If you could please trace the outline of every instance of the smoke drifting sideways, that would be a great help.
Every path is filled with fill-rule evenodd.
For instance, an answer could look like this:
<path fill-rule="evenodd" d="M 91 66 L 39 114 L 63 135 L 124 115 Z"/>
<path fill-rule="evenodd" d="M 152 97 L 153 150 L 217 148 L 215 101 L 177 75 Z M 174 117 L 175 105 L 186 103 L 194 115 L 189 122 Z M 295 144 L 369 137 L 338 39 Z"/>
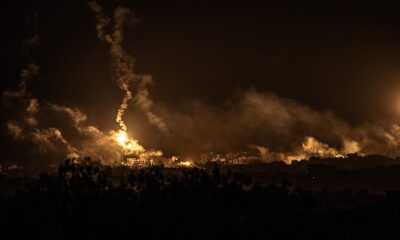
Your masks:
<path fill-rule="evenodd" d="M 320 112 L 293 100 L 281 98 L 273 93 L 253 90 L 246 90 L 239 93 L 222 106 L 218 107 L 206 105 L 198 101 L 188 103 L 178 112 L 168 108 L 160 108 L 161 115 L 168 125 L 176 140 L 175 146 L 168 146 L 175 151 L 206 153 L 212 151 L 225 152 L 234 150 L 239 151 L 245 146 L 258 152 L 264 161 L 268 162 L 275 161 L 284 161 L 288 164 L 294 160 L 308 159 L 312 157 L 345 157 L 349 154 L 356 154 L 364 155 L 379 154 L 391 157 L 400 156 L 400 128 L 399 124 L 384 121 L 371 123 L 366 122 L 357 126 L 352 126 L 329 111 Z"/>
<path fill-rule="evenodd" d="M 290 163 L 294 160 L 306 160 L 312 157 L 345 157 L 349 154 L 380 154 L 392 157 L 400 155 L 400 125 L 386 121 L 374 122 L 367 122 L 358 126 L 351 126 L 345 121 L 338 118 L 330 112 L 320 112 L 293 100 L 281 98 L 273 93 L 253 90 L 242 90 L 220 107 L 207 105 L 198 101 L 188 101 L 181 107 L 155 106 L 149 96 L 148 87 L 153 81 L 149 74 L 135 74 L 134 69 L 135 59 L 123 50 L 124 24 L 133 14 L 128 8 L 118 7 L 114 12 L 113 18 L 106 16 L 101 6 L 95 1 L 89 1 L 89 6 L 95 15 L 98 38 L 110 46 L 111 63 L 114 70 L 113 76 L 124 96 L 116 115 L 117 130 L 102 130 L 89 123 L 87 116 L 78 109 L 59 105 L 36 97 L 29 89 L 30 84 L 37 78 L 40 70 L 30 53 L 39 43 L 39 36 L 35 35 L 24 41 L 24 51 L 29 61 L 25 69 L 21 71 L 19 84 L 16 89 L 9 90 L 3 93 L 3 103 L 14 112 L 7 122 L 7 130 L 10 137 L 16 140 L 30 144 L 29 146 L 40 154 L 59 162 L 65 157 L 77 159 L 87 156 L 100 160 L 104 164 L 120 164 L 123 158 L 131 155 L 144 160 L 163 157 L 160 150 L 146 150 L 137 139 L 129 136 L 127 123 L 123 120 L 131 102 L 145 115 L 149 123 L 156 127 L 168 139 L 163 142 L 161 148 L 173 155 L 191 156 L 194 160 L 200 153 L 240 151 L 251 148 L 264 162 L 281 161 Z"/>
<path fill-rule="evenodd" d="M 168 134 L 168 130 L 163 120 L 151 111 L 153 104 L 149 97 L 147 86 L 152 83 L 151 75 L 136 75 L 133 70 L 134 58 L 124 52 L 122 45 L 124 24 L 130 12 L 128 9 L 120 7 L 115 10 L 113 19 L 103 17 L 100 6 L 94 1 L 90 1 L 89 6 L 96 14 L 98 35 L 101 40 L 110 44 L 110 54 L 114 71 L 114 77 L 120 88 L 125 94 L 116 116 L 116 121 L 120 128 L 119 130 L 102 131 L 95 126 L 87 124 L 87 116 L 78 109 L 60 105 L 36 98 L 29 90 L 29 86 L 39 73 L 39 66 L 33 61 L 32 50 L 40 44 L 38 34 L 24 41 L 24 47 L 23 51 L 29 61 L 25 69 L 21 70 L 19 86 L 15 89 L 8 90 L 3 93 L 3 103 L 13 111 L 12 118 L 8 120 L 6 127 L 10 136 L 14 139 L 28 143 L 43 156 L 57 158 L 63 157 L 78 160 L 86 156 L 99 160 L 106 164 L 120 164 L 124 157 L 131 155 L 143 160 L 163 156 L 161 151 L 146 150 L 133 138 L 126 133 L 128 129 L 123 119 L 130 100 L 134 100 L 137 107 L 145 113 L 150 123 L 156 125 L 163 133 Z M 114 25 L 112 34 L 107 34 L 105 26 L 113 20 Z M 132 83 L 137 83 L 137 92 L 134 97 L 131 91 Z"/>

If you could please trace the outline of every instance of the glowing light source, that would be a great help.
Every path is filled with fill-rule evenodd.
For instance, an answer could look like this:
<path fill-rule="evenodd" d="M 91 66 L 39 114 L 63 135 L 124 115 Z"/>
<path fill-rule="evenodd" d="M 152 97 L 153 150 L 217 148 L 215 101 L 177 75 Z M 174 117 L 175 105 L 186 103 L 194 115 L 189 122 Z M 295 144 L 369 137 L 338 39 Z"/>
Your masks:
<path fill-rule="evenodd" d="M 125 132 L 121 130 L 121 131 L 118 132 L 116 138 L 117 136 L 117 140 L 119 144 L 119 145 L 123 146 L 126 142 L 128 138 L 127 139 L 127 135 L 126 132 Z"/>
<path fill-rule="evenodd" d="M 191 161 L 189 160 L 187 161 L 182 161 L 178 163 L 178 166 L 183 167 L 193 167 L 194 165 L 195 164 Z"/>
<path fill-rule="evenodd" d="M 135 154 L 143 153 L 145 150 L 138 142 L 138 141 L 129 136 L 128 135 L 126 131 L 120 130 L 118 132 L 114 133 L 114 135 L 113 137 L 120 147 L 122 147 L 123 153 L 124 155 L 128 155 Z"/>

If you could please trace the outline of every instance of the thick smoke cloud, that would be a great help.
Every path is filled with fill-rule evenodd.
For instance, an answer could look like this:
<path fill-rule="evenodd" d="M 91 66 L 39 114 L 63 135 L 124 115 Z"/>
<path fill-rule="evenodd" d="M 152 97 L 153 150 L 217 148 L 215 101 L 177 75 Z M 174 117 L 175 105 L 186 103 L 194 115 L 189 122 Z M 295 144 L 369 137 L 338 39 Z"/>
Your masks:
<path fill-rule="evenodd" d="M 111 139 L 106 137 L 103 133 L 93 126 L 88 126 L 85 124 L 86 116 L 78 110 L 71 109 L 67 107 L 61 106 L 44 101 L 40 101 L 30 89 L 30 87 L 37 77 L 39 73 L 39 67 L 35 61 L 32 53 L 39 44 L 39 35 L 36 34 L 22 41 L 22 51 L 27 61 L 26 67 L 20 72 L 18 87 L 3 92 L 3 101 L 5 108 L 12 109 L 12 113 L 7 122 L 6 128 L 10 137 L 16 140 L 32 144 L 33 150 L 25 149 L 23 150 L 37 152 L 45 156 L 52 156 L 56 158 L 62 157 L 75 158 L 82 156 L 90 156 L 102 158 L 107 155 L 102 150 L 107 143 L 107 151 L 114 153 L 109 159 L 121 159 L 116 148 L 112 143 Z M 59 120 L 64 114 L 72 120 L 77 136 L 68 140 L 64 134 L 66 129 L 63 124 L 65 117 L 61 120 L 53 121 L 48 121 L 49 115 L 60 115 Z M 85 135 L 86 139 L 81 136 Z M 80 138 L 81 140 L 73 141 Z M 29 145 L 24 146 L 29 148 Z"/>
<path fill-rule="evenodd" d="M 111 61 L 114 71 L 113 75 L 120 89 L 125 93 L 115 120 L 124 133 L 128 130 L 123 118 L 130 102 L 146 116 L 147 120 L 164 134 L 164 140 L 160 147 L 173 155 L 190 155 L 195 157 L 202 153 L 239 151 L 251 149 L 257 152 L 263 160 L 269 162 L 278 160 L 287 162 L 313 157 L 344 157 L 349 153 L 372 154 L 381 154 L 389 156 L 400 156 L 400 128 L 398 124 L 385 121 L 377 122 L 367 122 L 357 126 L 352 126 L 329 111 L 318 111 L 296 101 L 279 97 L 273 93 L 250 90 L 240 92 L 220 106 L 211 106 L 198 101 L 188 101 L 182 106 L 155 106 L 149 95 L 148 87 L 153 81 L 150 75 L 134 73 L 134 58 L 123 50 L 124 23 L 132 16 L 130 10 L 120 7 L 115 10 L 113 17 L 105 16 L 100 5 L 90 0 L 89 5 L 96 16 L 98 38 L 110 46 Z M 87 115 L 78 109 L 53 103 L 40 98 L 30 91 L 30 85 L 39 74 L 39 66 L 33 59 L 31 52 L 39 43 L 39 36 L 35 35 L 23 41 L 23 50 L 28 62 L 20 74 L 19 84 L 13 89 L 3 92 L 3 103 L 14 111 L 5 125 L 10 138 L 23 142 L 32 143 L 36 150 L 48 156 L 52 155 L 59 160 L 59 156 L 74 158 L 89 156 L 109 164 L 120 163 L 125 154 L 115 140 L 119 131 L 99 129 L 95 124 L 89 122 Z M 123 139 L 124 145 L 128 142 L 136 144 L 143 159 L 162 156 L 161 151 L 146 151 L 134 138 L 127 141 Z"/>
<path fill-rule="evenodd" d="M 86 114 L 78 109 L 60 105 L 39 98 L 29 89 L 31 82 L 35 81 L 36 77 L 39 73 L 39 67 L 33 60 L 32 50 L 39 45 L 39 35 L 23 40 L 23 51 L 28 62 L 26 67 L 21 72 L 18 87 L 3 92 L 3 104 L 14 111 L 7 123 L 7 131 L 12 139 L 32 144 L 33 151 L 47 156 L 51 156 L 59 161 L 64 157 L 78 159 L 87 156 L 100 160 L 106 164 L 120 164 L 127 150 L 117 141 L 119 132 L 112 130 L 104 131 L 88 123 Z M 100 39 L 111 44 L 111 55 L 113 67 L 118 85 L 125 93 L 121 106 L 118 111 L 116 121 L 125 132 L 128 128 L 122 118 L 128 106 L 128 102 L 133 98 L 130 86 L 133 81 L 138 82 L 138 94 L 134 97 L 139 109 L 143 110 L 151 123 L 159 127 L 164 133 L 168 132 L 165 123 L 157 116 L 151 112 L 152 102 L 148 96 L 147 85 L 151 83 L 151 75 L 137 75 L 133 73 L 133 58 L 124 52 L 122 45 L 124 23 L 130 11 L 120 7 L 114 13 L 114 26 L 112 35 L 107 35 L 104 29 L 110 20 L 103 18 L 99 15 L 97 28 Z M 129 150 L 133 143 L 140 151 L 128 151 L 130 153 L 137 153 L 139 158 L 144 159 L 162 156 L 162 151 L 147 151 L 134 139 L 128 138 L 129 142 L 124 143 Z M 95 4 L 90 6 L 96 13 L 101 14 L 101 7 Z"/>
<path fill-rule="evenodd" d="M 388 122 L 378 123 L 365 123 L 355 127 L 338 118 L 331 111 L 321 112 L 293 100 L 282 98 L 272 93 L 251 90 L 242 92 L 222 107 L 209 106 L 196 101 L 189 103 L 179 112 L 172 109 L 164 109 L 162 115 L 168 124 L 175 137 L 175 145 L 169 147 L 174 150 L 182 153 L 220 151 L 240 150 L 246 147 L 256 149 L 266 161 L 281 160 L 289 162 L 296 159 L 307 159 L 312 156 L 325 157 L 340 157 L 350 153 L 371 154 L 382 154 L 390 156 L 398 156 L 400 152 L 399 144 L 400 136 L 399 125 Z"/>
<path fill-rule="evenodd" d="M 49 126 L 39 126 L 38 114 L 41 110 L 40 104 L 37 98 L 30 92 L 29 87 L 32 81 L 34 81 L 39 73 L 39 67 L 34 61 L 32 51 L 40 44 L 39 35 L 35 34 L 35 35 L 22 41 L 23 48 L 22 50 L 28 62 L 25 67 L 21 72 L 18 86 L 14 89 L 11 89 L 3 92 L 3 102 L 5 106 L 14 110 L 13 115 L 8 121 L 6 126 L 9 134 L 14 139 L 33 143 L 35 148 L 42 153 L 62 153 L 70 158 L 76 156 L 75 149 L 64 137 L 62 133 L 58 128 Z"/>

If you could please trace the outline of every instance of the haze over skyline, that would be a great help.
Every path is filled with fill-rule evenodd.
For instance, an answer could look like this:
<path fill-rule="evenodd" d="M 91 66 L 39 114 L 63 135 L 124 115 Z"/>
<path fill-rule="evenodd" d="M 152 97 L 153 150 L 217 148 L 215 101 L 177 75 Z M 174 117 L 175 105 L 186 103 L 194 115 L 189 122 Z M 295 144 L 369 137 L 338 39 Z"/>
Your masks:
<path fill-rule="evenodd" d="M 169 155 L 198 156 L 201 152 L 269 149 L 272 154 L 267 157 L 276 157 L 275 152 L 298 156 L 303 155 L 333 156 L 356 152 L 397 156 L 399 152 L 400 130 L 399 32 L 398 3 L 365 2 L 316 4 L 287 2 L 276 4 L 212 1 L 192 2 L 174 1 L 166 3 L 151 1 L 101 1 L 104 15 L 114 20 L 104 30 L 115 33 L 116 11 L 120 5 L 131 11 L 123 21 L 123 39 L 118 43 L 126 54 L 134 57 L 134 73 L 143 79 L 129 87 L 134 96 L 124 113 L 129 134 L 147 149 L 160 150 Z M 86 1 L 30 1 L 26 4 L 16 1 L 8 1 L 2 12 L 2 24 L 6 37 L 2 39 L 2 64 L 4 73 L 1 87 L 2 93 L 15 91 L 24 77 L 21 73 L 31 61 L 39 69 L 31 68 L 32 78 L 27 84 L 25 100 L 16 103 L 3 98 L 2 140 L 9 151 L 5 160 L 23 162 L 20 158 L 28 158 L 35 150 L 19 152 L 20 148 L 31 149 L 30 144 L 13 140 L 13 126 L 42 129 L 51 143 L 63 146 L 62 154 L 91 144 L 89 139 L 107 138 L 109 130 L 116 129 L 115 116 L 124 94 L 118 80 L 118 64 L 110 51 L 116 44 L 99 39 L 96 19 Z M 66 109 L 78 110 L 87 117 L 76 122 L 77 111 L 72 113 Z M 28 130 L 24 140 L 30 139 L 37 130 Z M 31 99 L 37 99 L 37 111 Z M 94 137 L 92 126 L 99 130 Z M 63 141 L 54 129 L 60 130 Z"/>

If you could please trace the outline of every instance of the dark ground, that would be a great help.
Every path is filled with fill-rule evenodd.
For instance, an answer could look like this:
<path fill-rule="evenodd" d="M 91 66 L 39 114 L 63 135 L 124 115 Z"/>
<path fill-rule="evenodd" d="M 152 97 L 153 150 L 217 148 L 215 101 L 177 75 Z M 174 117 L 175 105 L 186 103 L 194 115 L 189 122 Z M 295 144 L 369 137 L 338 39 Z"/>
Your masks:
<path fill-rule="evenodd" d="M 389 191 L 379 194 L 366 190 L 356 190 L 344 189 L 336 191 L 328 189 L 306 190 L 295 183 L 282 179 L 273 183 L 254 181 L 249 175 L 231 171 L 225 167 L 210 166 L 204 169 L 164 169 L 160 167 L 129 171 L 125 169 L 113 169 L 101 166 L 94 162 L 75 164 L 67 161 L 54 173 L 43 173 L 37 178 L 25 179 L 25 187 L 21 187 L 13 196 L 0 198 L 2 235 L 17 237 L 35 237 L 55 239 L 77 237 L 117 237 L 124 236 L 166 239 L 172 238 L 177 239 L 231 238 L 246 239 L 290 238 L 335 239 L 381 238 L 396 231 L 400 215 L 400 191 Z M 350 176 L 343 183 L 354 178 L 370 177 L 370 182 L 374 182 L 373 174 L 384 174 L 388 178 L 399 176 L 399 167 L 379 167 L 370 169 L 346 170 L 318 165 L 309 167 L 325 173 L 318 186 L 333 179 L 326 172 L 332 172 L 338 179 L 342 176 Z M 307 175 L 312 175 L 313 182 L 318 178 L 311 173 L 309 168 Z M 3 179 L 3 187 L 10 180 Z M 129 172 L 121 177 L 120 173 L 125 171 Z"/>

